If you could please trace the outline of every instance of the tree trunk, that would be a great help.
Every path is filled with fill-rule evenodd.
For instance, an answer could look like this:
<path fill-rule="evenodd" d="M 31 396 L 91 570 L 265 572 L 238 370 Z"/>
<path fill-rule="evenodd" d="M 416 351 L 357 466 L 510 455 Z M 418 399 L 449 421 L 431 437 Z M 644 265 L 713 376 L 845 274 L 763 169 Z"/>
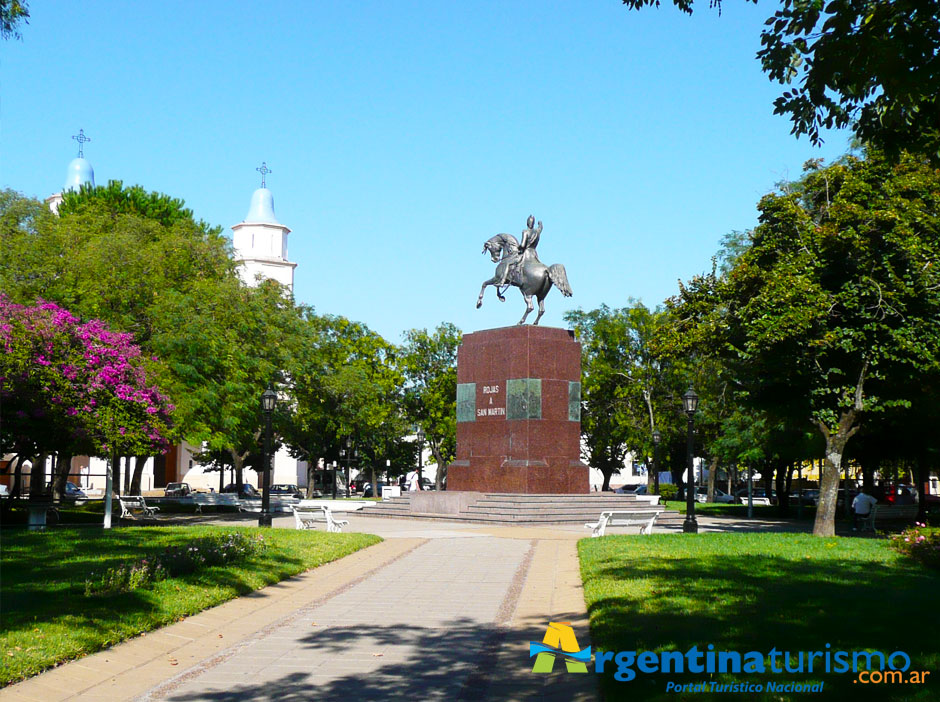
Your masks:
<path fill-rule="evenodd" d="M 148 456 L 136 456 L 133 477 L 131 481 L 130 490 L 130 495 L 141 495 L 141 485 L 143 472 Z"/>
<path fill-rule="evenodd" d="M 709 472 L 707 486 L 707 501 L 711 503 L 715 502 L 714 498 L 716 483 L 716 477 L 718 461 L 718 457 L 713 457 L 709 465 Z"/>
<path fill-rule="evenodd" d="M 845 445 L 858 428 L 855 424 L 856 413 L 854 409 L 843 412 L 840 417 L 837 430 L 833 433 L 821 420 L 818 425 L 826 441 L 825 455 L 820 482 L 820 490 L 813 532 L 815 536 L 829 537 L 835 535 L 835 519 L 837 506 L 838 490 L 841 474 Z"/>
<path fill-rule="evenodd" d="M 444 459 L 439 450 L 439 447 L 434 443 L 429 441 L 429 445 L 438 467 L 435 482 L 437 491 L 441 491 L 443 489 L 446 476 L 446 467 Z"/>
<path fill-rule="evenodd" d="M 13 482 L 10 493 L 10 500 L 19 498 L 22 490 L 22 466 L 26 459 L 22 454 L 18 454 L 15 458 L 15 463 L 10 465 L 15 465 L 15 469 L 13 473 Z"/>
<path fill-rule="evenodd" d="M 921 523 L 926 523 L 927 517 L 927 506 L 926 497 L 929 493 L 929 469 L 927 455 L 925 450 L 921 449 L 918 453 L 916 463 L 916 473 L 917 475 L 915 485 L 919 495 L 918 500 L 918 516 L 917 520 Z"/>
<path fill-rule="evenodd" d="M 235 483 L 238 487 L 239 492 L 241 490 L 241 486 L 244 482 L 243 478 L 244 464 L 247 453 L 243 454 L 238 454 L 233 448 L 229 451 L 233 461 L 233 468 L 235 475 Z"/>
<path fill-rule="evenodd" d="M 610 491 L 610 479 L 613 473 L 613 468 L 608 468 L 602 467 L 601 469 L 603 480 L 601 491 Z"/>
<path fill-rule="evenodd" d="M 761 481 L 763 484 L 765 492 L 765 496 L 772 499 L 772 496 L 774 492 L 774 482 L 775 468 L 774 464 L 769 461 L 765 461 L 762 467 L 762 474 Z"/>
<path fill-rule="evenodd" d="M 671 470 L 673 478 L 673 482 L 677 487 L 677 498 L 680 502 L 685 500 L 685 483 L 682 475 L 686 470 L 685 466 L 678 468 L 673 466 Z"/>
<path fill-rule="evenodd" d="M 30 472 L 29 501 L 37 501 L 43 499 L 45 484 L 45 468 L 46 454 L 41 454 L 33 458 Z"/>
<path fill-rule="evenodd" d="M 789 463 L 780 462 L 775 465 L 775 488 L 777 496 L 777 507 L 779 515 L 784 516 L 789 514 L 789 484 L 788 477 L 791 467 Z"/>
<path fill-rule="evenodd" d="M 122 461 L 120 456 L 115 455 L 112 460 L 112 493 L 118 495 L 122 494 L 120 489 L 121 485 L 121 465 Z"/>
<path fill-rule="evenodd" d="M 12 479 L 8 498 L 8 502 L 12 502 L 12 500 L 19 496 L 20 484 L 20 467 L 23 460 L 21 454 L 15 454 L 9 463 L 8 468 L 11 474 Z"/>
<path fill-rule="evenodd" d="M 68 479 L 71 469 L 71 465 L 72 455 L 59 454 L 56 459 L 53 486 L 53 501 L 60 502 L 65 492 L 65 485 L 68 481 Z"/>

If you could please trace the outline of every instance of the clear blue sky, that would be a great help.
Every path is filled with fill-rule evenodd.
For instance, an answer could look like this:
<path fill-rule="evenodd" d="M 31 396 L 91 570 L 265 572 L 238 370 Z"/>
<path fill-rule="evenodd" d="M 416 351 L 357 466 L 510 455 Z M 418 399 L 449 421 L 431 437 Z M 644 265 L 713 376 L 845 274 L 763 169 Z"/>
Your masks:
<path fill-rule="evenodd" d="M 498 231 L 519 234 L 530 212 L 545 223 L 538 254 L 545 263 L 564 262 L 575 297 L 550 292 L 543 324 L 563 326 L 563 312 L 576 307 L 623 306 L 636 297 L 653 307 L 677 291 L 677 281 L 706 270 L 723 234 L 755 226 L 757 200 L 783 178 L 796 178 L 807 158 L 838 158 L 847 148 L 848 134 L 832 133 L 821 150 L 791 136 L 789 120 L 771 115 L 778 87 L 767 80 L 755 58 L 762 23 L 777 5 L 726 0 L 721 18 L 702 1 L 691 19 L 671 6 L 631 13 L 617 0 L 574 2 L 475 1 L 351 2 L 35 2 L 21 41 L 2 44 L 0 184 L 39 198 L 60 190 L 77 144 L 69 138 L 81 128 L 93 139 L 84 149 L 101 185 L 114 178 L 182 198 L 198 217 L 227 228 L 243 220 L 265 160 L 279 220 L 292 229 L 288 249 L 296 268 L 295 297 L 323 313 L 342 314 L 366 324 L 396 343 L 404 330 L 453 322 L 466 332 L 516 323 L 524 308 L 516 289 L 502 305 L 490 289 L 481 311 L 474 308 L 480 285 L 495 268 L 481 252 L 483 242 Z"/>

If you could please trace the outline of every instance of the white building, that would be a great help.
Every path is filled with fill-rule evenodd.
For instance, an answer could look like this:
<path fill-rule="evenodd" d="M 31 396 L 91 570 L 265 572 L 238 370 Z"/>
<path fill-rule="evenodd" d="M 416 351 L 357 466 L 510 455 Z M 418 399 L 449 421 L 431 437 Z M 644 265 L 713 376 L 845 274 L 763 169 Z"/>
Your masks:
<path fill-rule="evenodd" d="M 288 260 L 287 238 L 291 230 L 279 222 L 275 216 L 273 194 L 265 186 L 265 175 L 270 172 L 265 163 L 258 170 L 262 172 L 262 186 L 253 193 L 248 213 L 243 221 L 233 226 L 233 244 L 235 260 L 240 263 L 239 273 L 246 285 L 255 285 L 259 277 L 274 280 L 289 289 L 293 294 L 293 280 L 296 264 Z"/>

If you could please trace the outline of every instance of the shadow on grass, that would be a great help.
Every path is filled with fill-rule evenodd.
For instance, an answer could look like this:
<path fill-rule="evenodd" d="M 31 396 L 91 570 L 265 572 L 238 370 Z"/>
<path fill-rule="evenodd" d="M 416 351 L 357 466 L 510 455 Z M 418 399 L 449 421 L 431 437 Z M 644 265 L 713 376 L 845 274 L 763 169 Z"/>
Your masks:
<path fill-rule="evenodd" d="M 802 554 L 800 541 L 780 556 L 744 543 L 740 554 L 667 549 L 657 558 L 652 543 L 637 554 L 625 538 L 617 546 L 583 548 L 582 564 L 594 646 L 604 650 L 621 651 L 706 649 L 710 643 L 716 651 L 798 652 L 840 650 L 904 651 L 912 658 L 911 670 L 937 670 L 940 660 L 937 636 L 940 625 L 935 593 L 940 592 L 940 575 L 906 560 L 880 557 L 877 550 L 886 546 L 863 540 L 855 544 L 868 550 L 856 556 L 819 554 L 807 540 Z M 854 683 L 854 674 L 713 675 L 639 674 L 632 683 L 618 683 L 607 673 L 602 686 L 609 699 L 683 699 L 665 691 L 666 683 L 717 681 L 779 682 L 821 680 L 825 683 L 823 694 L 813 694 L 813 699 L 893 700 L 938 699 L 940 680 L 921 685 L 862 685 Z M 767 695 L 766 699 L 797 699 L 799 693 Z M 691 694 L 690 699 L 711 699 L 709 694 Z"/>

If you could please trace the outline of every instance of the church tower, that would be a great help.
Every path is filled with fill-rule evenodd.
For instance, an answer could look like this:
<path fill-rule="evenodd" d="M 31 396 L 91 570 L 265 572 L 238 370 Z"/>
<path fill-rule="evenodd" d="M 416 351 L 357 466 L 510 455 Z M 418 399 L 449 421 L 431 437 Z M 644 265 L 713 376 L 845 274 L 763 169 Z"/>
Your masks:
<path fill-rule="evenodd" d="M 235 260 L 239 265 L 239 273 L 243 281 L 248 285 L 254 285 L 258 274 L 265 278 L 271 279 L 287 287 L 293 293 L 294 268 L 298 265 L 288 260 L 287 237 L 291 230 L 279 222 L 275 216 L 273 194 L 266 187 L 266 175 L 271 172 L 264 163 L 257 169 L 262 175 L 261 188 L 254 191 L 247 216 L 241 223 L 232 226 L 234 255 Z"/>
<path fill-rule="evenodd" d="M 57 214 L 65 192 L 78 191 L 84 184 L 95 188 L 94 171 L 91 165 L 83 156 L 83 144 L 92 140 L 84 135 L 83 129 L 80 129 L 78 134 L 71 137 L 79 143 L 78 157 L 72 160 L 68 167 L 65 184 L 62 191 L 48 197 L 45 201 L 53 213 Z"/>

